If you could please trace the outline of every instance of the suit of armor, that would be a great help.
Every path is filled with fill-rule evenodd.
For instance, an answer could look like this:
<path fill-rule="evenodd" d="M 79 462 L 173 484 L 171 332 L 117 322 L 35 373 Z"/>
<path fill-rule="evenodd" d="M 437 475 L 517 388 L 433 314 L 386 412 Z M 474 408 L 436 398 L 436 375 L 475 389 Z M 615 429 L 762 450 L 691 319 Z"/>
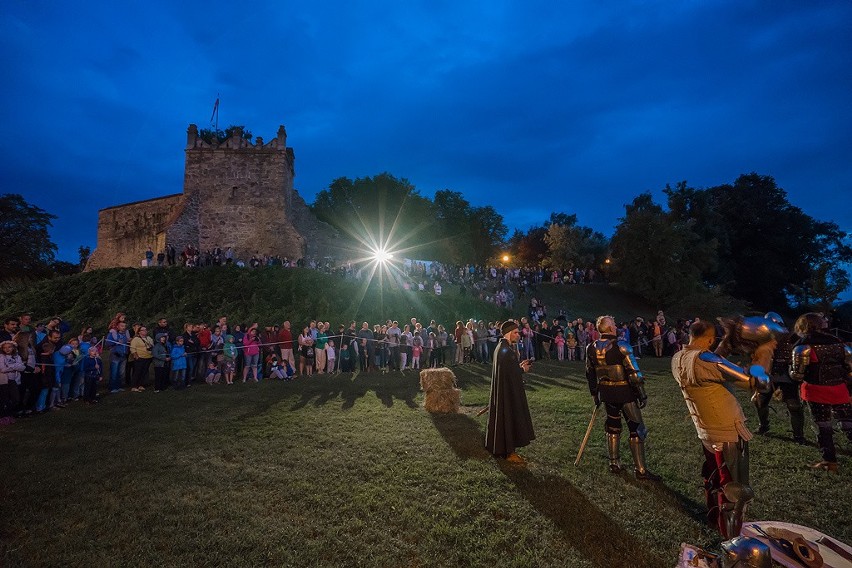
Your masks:
<path fill-rule="evenodd" d="M 647 432 L 643 422 L 640 408 L 644 407 L 647 399 L 644 388 L 644 380 L 631 347 L 627 342 L 617 340 L 616 335 L 607 333 L 588 345 L 586 356 L 586 375 L 590 391 L 596 404 L 604 403 L 607 414 L 606 425 L 607 445 L 611 471 L 616 474 L 622 470 L 619 454 L 620 439 L 622 430 L 622 415 L 626 421 L 630 434 L 629 443 L 637 479 L 655 480 L 660 478 L 648 471 L 645 460 L 644 441 Z"/>
<path fill-rule="evenodd" d="M 786 406 L 790 416 L 793 438 L 798 443 L 802 444 L 806 443 L 804 435 L 804 411 L 799 395 L 798 384 L 792 381 L 789 375 L 789 368 L 792 361 L 792 349 L 791 334 L 784 333 L 779 335 L 773 354 L 769 374 L 772 380 L 773 389 L 766 393 L 760 393 L 754 398 L 754 402 L 759 420 L 758 434 L 766 434 L 769 430 L 769 406 L 775 390 L 779 390 L 782 395 L 782 400 Z"/>
<path fill-rule="evenodd" d="M 833 437 L 832 414 L 852 443 L 852 407 L 849 396 L 852 383 L 852 350 L 839 339 L 826 333 L 815 331 L 803 336 L 793 348 L 790 375 L 794 381 L 803 381 L 801 388 L 802 399 L 807 401 L 818 430 L 818 442 L 822 452 L 823 461 L 815 467 L 837 471 L 837 460 Z"/>

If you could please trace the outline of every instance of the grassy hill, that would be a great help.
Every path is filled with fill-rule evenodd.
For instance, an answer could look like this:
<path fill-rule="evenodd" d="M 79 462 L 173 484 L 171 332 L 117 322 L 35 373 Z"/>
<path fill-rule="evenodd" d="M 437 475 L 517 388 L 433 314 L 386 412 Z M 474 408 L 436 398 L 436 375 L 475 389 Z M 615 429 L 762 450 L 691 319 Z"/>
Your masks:
<path fill-rule="evenodd" d="M 512 313 L 460 292 L 459 286 L 446 285 L 440 298 L 429 292 L 406 291 L 385 280 L 383 287 L 376 281 L 369 284 L 308 269 L 209 267 L 198 269 L 175 268 L 163 269 L 108 269 L 52 279 L 0 290 L 0 315 L 31 311 L 37 321 L 59 314 L 76 328 L 84 324 L 104 327 L 117 311 L 128 313 L 130 320 L 151 323 L 163 316 L 178 324 L 187 321 L 212 321 L 225 314 L 233 322 L 280 323 L 286 319 L 301 322 L 321 317 L 336 324 L 352 320 L 376 322 L 388 319 L 434 319 L 445 324 L 468 318 L 495 320 L 525 314 L 529 296 L 518 299 Z M 636 315 L 653 316 L 657 309 L 640 298 L 607 285 L 565 286 L 542 283 L 533 294 L 548 306 L 548 315 L 552 317 L 561 309 L 570 317 L 592 318 L 603 313 L 611 313 L 619 319 L 630 319 Z"/>
<path fill-rule="evenodd" d="M 525 296 L 519 294 L 512 312 L 462 293 L 457 285 L 446 285 L 440 298 L 429 292 L 406 291 L 391 281 L 365 283 L 308 269 L 208 267 L 197 269 L 177 268 L 157 269 L 117 268 L 60 277 L 37 282 L 0 287 L 0 317 L 30 311 L 37 322 L 58 314 L 76 329 L 84 324 L 103 328 L 119 310 L 127 313 L 131 321 L 151 323 L 164 316 L 174 323 L 212 321 L 225 314 L 233 322 L 258 322 L 264 325 L 279 324 L 287 318 L 295 323 L 321 318 L 335 325 L 353 320 L 375 322 L 391 319 L 402 321 L 415 317 L 420 321 L 433 319 L 446 325 L 461 319 L 500 320 L 525 314 L 531 295 L 547 305 L 548 317 L 555 317 L 561 310 L 570 318 L 592 319 L 602 314 L 613 314 L 618 321 L 632 320 L 636 315 L 652 318 L 659 309 L 640 297 L 608 284 L 565 285 L 544 283 Z M 665 311 L 669 318 L 701 316 L 705 318 L 747 311 L 745 306 L 728 298 L 706 296 L 692 299 Z"/>

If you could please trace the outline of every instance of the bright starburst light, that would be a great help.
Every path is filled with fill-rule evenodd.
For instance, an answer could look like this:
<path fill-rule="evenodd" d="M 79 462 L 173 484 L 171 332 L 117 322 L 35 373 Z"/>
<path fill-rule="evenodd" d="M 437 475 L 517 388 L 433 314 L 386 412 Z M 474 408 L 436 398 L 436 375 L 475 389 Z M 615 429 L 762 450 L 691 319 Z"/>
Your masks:
<path fill-rule="evenodd" d="M 380 248 L 373 251 L 373 259 L 378 262 L 383 264 L 388 262 L 393 259 L 393 254 L 384 248 Z"/>

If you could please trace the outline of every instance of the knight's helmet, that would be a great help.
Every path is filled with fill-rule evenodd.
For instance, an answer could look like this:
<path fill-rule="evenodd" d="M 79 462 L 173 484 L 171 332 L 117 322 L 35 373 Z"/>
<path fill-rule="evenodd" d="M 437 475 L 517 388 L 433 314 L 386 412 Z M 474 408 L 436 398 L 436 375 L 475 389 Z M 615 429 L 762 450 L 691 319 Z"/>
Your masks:
<path fill-rule="evenodd" d="M 723 551 L 722 562 L 723 568 L 772 568 L 773 563 L 769 546 L 756 538 L 738 536 L 720 544 Z"/>

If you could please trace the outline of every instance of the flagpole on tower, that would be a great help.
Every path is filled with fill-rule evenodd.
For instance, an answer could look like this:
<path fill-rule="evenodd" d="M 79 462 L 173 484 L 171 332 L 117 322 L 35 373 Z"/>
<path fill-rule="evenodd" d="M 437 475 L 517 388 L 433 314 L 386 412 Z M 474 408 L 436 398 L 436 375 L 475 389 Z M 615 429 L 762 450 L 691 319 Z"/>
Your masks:
<path fill-rule="evenodd" d="M 217 93 L 217 97 L 214 105 L 210 120 L 211 124 L 214 128 L 214 132 L 218 132 L 219 107 L 220 98 L 219 97 L 219 93 Z M 215 122 L 213 121 L 215 117 Z"/>

